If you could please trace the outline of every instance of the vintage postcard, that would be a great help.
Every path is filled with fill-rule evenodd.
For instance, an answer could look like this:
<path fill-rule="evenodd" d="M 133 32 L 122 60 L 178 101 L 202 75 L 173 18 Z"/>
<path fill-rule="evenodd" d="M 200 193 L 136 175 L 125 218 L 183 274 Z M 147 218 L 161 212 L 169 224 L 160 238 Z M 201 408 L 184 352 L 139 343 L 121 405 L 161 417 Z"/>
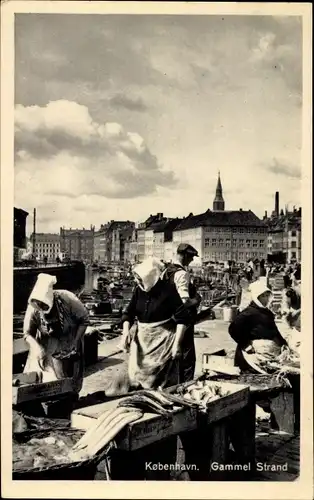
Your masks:
<path fill-rule="evenodd" d="M 313 499 L 312 328 L 312 66 L 312 9 L 309 3 L 249 3 L 26 1 L 3 1 L 1 9 L 1 475 L 3 498 L 258 498 Z"/>

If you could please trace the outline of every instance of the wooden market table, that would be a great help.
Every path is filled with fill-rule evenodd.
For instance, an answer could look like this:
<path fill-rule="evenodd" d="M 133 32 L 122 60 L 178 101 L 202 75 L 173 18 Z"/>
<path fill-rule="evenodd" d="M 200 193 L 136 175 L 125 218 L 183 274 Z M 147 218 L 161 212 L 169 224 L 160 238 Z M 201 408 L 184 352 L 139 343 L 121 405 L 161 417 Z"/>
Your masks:
<path fill-rule="evenodd" d="M 282 383 L 273 379 L 272 375 L 247 374 L 243 374 L 231 379 L 232 383 L 241 384 L 248 384 L 250 391 L 250 398 L 251 404 L 259 405 L 263 408 L 266 404 L 271 411 L 272 424 L 278 431 L 293 435 L 299 434 L 300 428 L 300 375 L 296 374 L 291 374 L 287 375 L 287 379 L 289 380 L 291 387 L 287 387 Z M 226 380 L 226 376 L 211 376 L 210 379 L 218 381 Z"/>
<path fill-rule="evenodd" d="M 175 409 L 171 414 L 164 416 L 149 413 L 145 413 L 143 417 L 137 421 L 128 425 L 120 434 L 116 442 L 117 448 L 112 451 L 110 458 L 110 479 L 119 480 L 169 480 L 188 468 L 188 475 L 190 480 L 204 480 L 217 479 L 217 472 L 211 469 L 211 462 L 227 463 L 229 459 L 229 435 L 236 433 L 238 437 L 236 448 L 236 459 L 241 463 L 254 463 L 255 445 L 255 406 L 250 403 L 249 396 L 249 389 L 246 387 L 241 390 L 240 395 L 230 395 L 228 404 L 221 398 L 208 414 L 200 414 L 198 409 L 187 407 Z M 104 411 L 115 408 L 122 398 L 77 410 L 72 413 L 72 427 L 87 430 Z M 178 461 L 178 436 L 182 444 L 185 456 L 185 464 Z M 98 470 L 101 471 L 103 467 L 101 463 Z"/>

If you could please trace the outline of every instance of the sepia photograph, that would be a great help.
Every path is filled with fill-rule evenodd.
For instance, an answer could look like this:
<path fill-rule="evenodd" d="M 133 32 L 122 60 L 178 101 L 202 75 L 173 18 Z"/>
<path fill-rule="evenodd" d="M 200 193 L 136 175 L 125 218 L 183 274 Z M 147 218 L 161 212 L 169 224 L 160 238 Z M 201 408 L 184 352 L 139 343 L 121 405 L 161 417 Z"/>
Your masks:
<path fill-rule="evenodd" d="M 304 299 L 303 295 L 304 241 L 304 212 L 310 209 L 302 188 L 304 165 L 304 12 L 269 14 L 246 12 L 198 14 L 187 6 L 184 14 L 153 12 L 90 13 L 46 11 L 14 13 L 14 88 L 12 146 L 14 195 L 11 215 L 12 225 L 12 315 L 5 343 L 12 343 L 12 460 L 10 465 L 13 483 L 44 481 L 129 481 L 178 482 L 261 483 L 296 483 L 300 480 L 301 388 Z"/>

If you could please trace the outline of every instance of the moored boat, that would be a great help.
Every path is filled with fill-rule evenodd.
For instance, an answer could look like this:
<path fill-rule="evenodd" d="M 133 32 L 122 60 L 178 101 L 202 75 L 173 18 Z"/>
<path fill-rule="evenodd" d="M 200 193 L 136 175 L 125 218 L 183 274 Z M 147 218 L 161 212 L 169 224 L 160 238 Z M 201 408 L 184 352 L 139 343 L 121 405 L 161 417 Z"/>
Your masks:
<path fill-rule="evenodd" d="M 55 287 L 57 289 L 66 289 L 75 292 L 79 290 L 84 286 L 85 278 L 85 266 L 83 262 L 79 261 L 72 261 L 66 264 L 39 266 L 15 266 L 14 269 L 13 281 L 14 299 L 14 313 L 22 312 L 26 309 L 29 296 L 35 284 L 37 277 L 40 273 L 46 273 L 56 276 L 57 280 Z"/>

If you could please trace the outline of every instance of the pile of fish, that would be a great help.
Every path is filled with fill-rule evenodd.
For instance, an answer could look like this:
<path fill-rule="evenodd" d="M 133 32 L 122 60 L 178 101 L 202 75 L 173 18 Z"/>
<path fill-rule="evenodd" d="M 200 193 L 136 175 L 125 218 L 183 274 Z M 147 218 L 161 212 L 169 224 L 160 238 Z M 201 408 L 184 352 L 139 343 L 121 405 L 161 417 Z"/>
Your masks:
<path fill-rule="evenodd" d="M 73 446 L 82 435 L 81 431 L 67 433 L 55 431 L 49 433 L 49 437 L 33 438 L 24 443 L 13 440 L 13 471 L 19 471 L 37 468 L 41 468 L 50 466 L 70 463 L 69 454 Z"/>
<path fill-rule="evenodd" d="M 119 404 L 119 406 L 142 409 L 145 412 L 152 413 L 156 413 L 161 415 L 165 415 L 173 412 L 176 406 L 182 407 L 183 402 L 174 398 L 167 394 L 162 393 L 161 391 L 149 390 L 142 390 L 122 400 Z"/>
<path fill-rule="evenodd" d="M 95 424 L 91 427 L 77 444 L 73 448 L 70 454 L 71 460 L 78 461 L 90 458 L 110 444 L 127 425 L 141 418 L 144 413 L 155 413 L 161 415 L 166 415 L 170 414 L 177 408 L 183 406 L 181 400 L 159 391 L 149 390 L 141 390 L 125 398 L 121 399 L 116 408 L 106 411 L 96 420 Z"/>
<path fill-rule="evenodd" d="M 275 383 L 279 383 L 284 386 L 291 387 L 291 384 L 288 377 L 290 375 L 300 375 L 300 357 L 298 353 L 289 349 L 285 346 L 283 346 L 279 355 L 275 356 L 258 354 L 256 353 L 249 356 L 254 358 L 254 367 L 260 374 L 271 375 Z"/>
<path fill-rule="evenodd" d="M 95 423 L 84 435 L 72 449 L 68 458 L 73 462 L 87 460 L 93 457 L 102 450 L 108 446 L 127 425 L 141 418 L 143 415 L 143 411 L 133 408 L 126 408 L 120 405 L 119 407 L 106 411 L 97 419 Z"/>
<path fill-rule="evenodd" d="M 206 380 L 199 380 L 191 385 L 185 386 L 179 386 L 176 391 L 176 394 L 181 397 L 186 401 L 196 403 L 201 411 L 207 411 L 208 407 L 208 404 L 222 397 L 227 396 L 231 392 L 222 387 L 221 384 Z"/>
<path fill-rule="evenodd" d="M 297 353 L 286 348 L 282 348 L 281 353 L 277 356 L 264 355 L 258 354 L 254 354 L 258 362 L 258 366 L 266 373 L 271 374 L 276 374 L 277 372 L 296 373 L 300 373 L 300 357 Z"/>

